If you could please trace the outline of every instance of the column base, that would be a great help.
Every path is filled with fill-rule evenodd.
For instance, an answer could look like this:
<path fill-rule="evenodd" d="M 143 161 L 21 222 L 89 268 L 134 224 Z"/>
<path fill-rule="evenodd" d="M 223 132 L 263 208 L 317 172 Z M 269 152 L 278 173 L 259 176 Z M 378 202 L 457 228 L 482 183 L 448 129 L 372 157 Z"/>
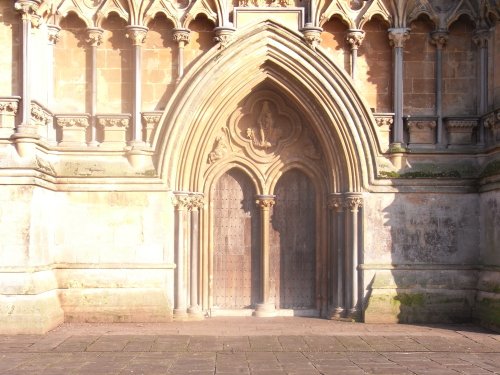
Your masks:
<path fill-rule="evenodd" d="M 353 321 L 360 321 L 360 311 L 356 308 L 352 308 L 348 310 L 345 317 Z"/>
<path fill-rule="evenodd" d="M 253 314 L 253 316 L 258 317 L 273 317 L 277 316 L 276 308 L 274 303 L 264 303 L 260 304 L 257 304 L 255 310 Z"/>
<path fill-rule="evenodd" d="M 201 306 L 195 305 L 194 306 L 190 306 L 187 311 L 188 315 L 190 320 L 203 320 L 204 318 L 204 314 L 200 307 Z"/>
<path fill-rule="evenodd" d="M 173 320 L 176 321 L 183 321 L 188 320 L 188 314 L 185 308 L 180 308 L 182 309 L 174 309 L 173 312 Z"/>
<path fill-rule="evenodd" d="M 345 310 L 341 307 L 338 307 L 334 308 L 330 311 L 329 318 L 331 320 L 338 320 L 342 319 L 345 313 Z"/>

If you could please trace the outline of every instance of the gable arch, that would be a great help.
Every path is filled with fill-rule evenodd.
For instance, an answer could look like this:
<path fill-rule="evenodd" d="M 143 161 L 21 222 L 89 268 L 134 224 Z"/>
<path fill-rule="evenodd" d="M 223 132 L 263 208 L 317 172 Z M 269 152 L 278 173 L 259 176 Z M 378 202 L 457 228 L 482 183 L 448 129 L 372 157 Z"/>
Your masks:
<path fill-rule="evenodd" d="M 250 28 L 235 32 L 233 41 L 224 49 L 215 47 L 207 53 L 191 68 L 177 88 L 162 117 L 152 145 L 157 149 L 156 163 L 163 179 L 175 190 L 201 191 L 203 181 L 203 171 L 206 167 L 206 158 L 216 133 L 222 128 L 231 111 L 261 83 L 268 82 L 292 101 L 308 121 L 320 144 L 326 163 L 328 189 L 332 192 L 362 191 L 373 178 L 376 167 L 375 159 L 379 152 L 375 136 L 374 119 L 367 106 L 356 92 L 349 77 L 332 63 L 323 52 L 310 50 L 300 35 L 271 22 L 267 21 Z"/>

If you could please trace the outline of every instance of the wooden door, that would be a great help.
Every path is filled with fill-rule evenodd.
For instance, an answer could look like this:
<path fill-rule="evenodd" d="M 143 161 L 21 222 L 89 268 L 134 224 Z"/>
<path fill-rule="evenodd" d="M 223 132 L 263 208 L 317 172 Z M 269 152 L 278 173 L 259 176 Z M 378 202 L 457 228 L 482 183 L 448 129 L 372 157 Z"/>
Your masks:
<path fill-rule="evenodd" d="M 281 177 L 275 189 L 276 201 L 271 220 L 272 227 L 271 232 L 270 265 L 271 271 L 270 280 L 271 288 L 277 307 L 288 309 L 316 309 L 315 297 L 316 293 L 316 229 L 315 188 L 308 176 L 298 170 L 291 170 Z"/>
<path fill-rule="evenodd" d="M 259 215 L 258 207 L 255 203 L 255 190 L 248 176 L 238 169 L 232 169 L 220 177 L 212 191 L 214 220 L 214 263 L 213 301 L 214 307 L 230 309 L 249 308 L 260 301 L 260 292 Z"/>

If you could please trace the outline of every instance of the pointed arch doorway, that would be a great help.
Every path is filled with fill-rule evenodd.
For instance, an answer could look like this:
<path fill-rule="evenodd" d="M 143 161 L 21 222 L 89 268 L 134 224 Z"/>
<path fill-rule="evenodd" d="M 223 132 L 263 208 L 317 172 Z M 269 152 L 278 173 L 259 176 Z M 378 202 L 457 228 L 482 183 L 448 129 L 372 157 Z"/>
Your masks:
<path fill-rule="evenodd" d="M 259 219 L 267 214 L 267 226 L 261 225 L 260 249 L 267 249 L 267 256 L 261 256 L 261 269 L 271 268 L 272 216 L 279 199 L 271 204 L 279 179 L 290 170 L 298 170 L 308 177 L 314 187 L 315 223 L 315 306 L 326 317 L 328 307 L 339 317 L 349 316 L 356 312 L 361 294 L 358 265 L 358 259 L 362 212 L 362 192 L 377 174 L 377 159 L 379 150 L 376 139 L 376 122 L 368 107 L 362 100 L 349 78 L 320 51 L 312 51 L 300 36 L 272 22 L 263 21 L 255 27 L 235 31 L 235 38 L 223 49 L 213 49 L 198 60 L 185 75 L 168 104 L 154 139 L 154 146 L 158 151 L 158 168 L 174 195 L 174 252 L 177 266 L 173 291 L 174 316 L 184 320 L 189 305 L 193 312 L 198 305 L 205 311 L 214 308 L 214 188 L 221 177 L 233 168 L 241 170 L 251 182 L 259 201 Z M 268 272 L 261 273 L 260 295 L 276 293 L 270 286 L 272 281 Z M 191 220 L 186 213 L 191 198 L 202 197 L 202 203 L 193 206 Z M 190 226 L 194 234 L 193 241 L 186 240 L 185 228 Z M 270 111 L 273 121 L 267 121 L 268 116 L 259 116 Z"/>
<path fill-rule="evenodd" d="M 240 104 L 230 117 L 209 158 L 217 176 L 210 185 L 209 201 L 211 238 L 208 257 L 211 265 L 208 278 L 212 281 L 209 291 L 209 307 L 214 315 L 249 315 L 264 305 L 278 315 L 304 315 L 319 316 L 323 305 L 321 286 L 328 282 L 321 279 L 327 272 L 326 231 L 320 229 L 326 222 L 326 206 L 323 200 L 325 189 L 323 166 L 320 147 L 314 134 L 303 117 L 286 98 L 274 89 L 264 86 L 257 89 Z M 229 154 L 229 147 L 232 154 L 217 158 L 223 148 Z M 265 208 L 262 204 L 262 197 L 272 203 Z"/>

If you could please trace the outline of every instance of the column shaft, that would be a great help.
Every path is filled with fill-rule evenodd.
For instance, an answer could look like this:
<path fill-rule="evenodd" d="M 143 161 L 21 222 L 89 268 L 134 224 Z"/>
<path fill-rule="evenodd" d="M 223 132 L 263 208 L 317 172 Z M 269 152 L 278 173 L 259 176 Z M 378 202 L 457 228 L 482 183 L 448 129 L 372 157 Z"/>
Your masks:
<path fill-rule="evenodd" d="M 142 138 L 141 110 L 142 98 L 142 44 L 144 43 L 148 28 L 136 25 L 127 26 L 127 35 L 132 41 L 132 53 L 133 75 L 133 87 L 132 110 L 132 132 L 133 134 L 131 144 L 133 146 L 144 146 L 145 144 Z"/>
<path fill-rule="evenodd" d="M 175 284 L 174 317 L 182 318 L 186 315 L 187 309 L 187 290 L 185 280 L 185 245 L 186 241 L 185 237 L 186 213 L 189 202 L 189 198 L 187 193 L 175 193 L 174 203 L 175 207 L 175 224 L 174 243 L 175 261 L 176 265 L 175 276 L 176 286 Z"/>
<path fill-rule="evenodd" d="M 184 73 L 184 47 L 189 41 L 190 30 L 182 28 L 177 28 L 173 30 L 173 37 L 174 41 L 178 43 L 178 60 L 177 79 L 177 83 L 183 77 Z"/>
<path fill-rule="evenodd" d="M 436 102 L 437 130 L 436 137 L 436 144 L 440 147 L 444 147 L 444 133 L 443 120 L 442 97 L 442 63 L 443 49 L 447 42 L 448 38 L 448 32 L 445 30 L 437 30 L 431 33 L 431 43 L 436 46 L 435 79 L 436 94 L 435 98 Z"/>
<path fill-rule="evenodd" d="M 394 121 L 394 136 L 393 143 L 401 147 L 404 143 L 403 120 L 403 51 L 404 41 L 409 37 L 409 29 L 403 28 L 396 28 L 392 29 L 389 29 L 389 37 L 390 41 L 393 46 L 393 58 L 394 62 L 393 77 L 394 92 L 393 103 L 395 116 Z"/>
<path fill-rule="evenodd" d="M 201 310 L 199 304 L 198 284 L 199 266 L 199 236 L 200 232 L 199 221 L 199 211 L 203 205 L 203 194 L 196 194 L 191 197 L 191 234 L 190 249 L 191 247 L 190 260 L 190 305 L 188 312 L 195 315 L 201 315 Z"/>
<path fill-rule="evenodd" d="M 331 247 L 332 259 L 332 274 L 331 287 L 333 295 L 333 305 L 330 314 L 330 318 L 340 318 L 343 314 L 345 305 L 344 300 L 345 287 L 344 272 L 345 268 L 344 249 L 344 219 L 343 211 L 344 205 L 343 198 L 337 194 L 332 194 L 329 198 L 329 207 L 332 211 L 332 243 Z"/>
<path fill-rule="evenodd" d="M 355 319 L 359 318 L 359 293 L 360 291 L 358 283 L 359 276 L 358 272 L 359 254 L 359 243 L 358 245 L 359 228 L 358 217 L 359 209 L 362 205 L 362 197 L 355 195 L 346 197 L 346 209 L 345 222 L 346 244 L 345 258 L 346 266 L 346 284 L 345 307 L 348 311 L 348 315 L 352 318 Z"/>
<path fill-rule="evenodd" d="M 91 124 L 91 138 L 88 146 L 97 146 L 96 132 L 97 133 L 96 125 L 97 101 L 97 50 L 98 46 L 102 43 L 102 38 L 103 30 L 96 28 L 88 28 L 87 30 L 88 36 L 87 41 L 90 45 L 91 50 L 90 51 L 91 55 L 90 64 L 90 88 L 91 86 L 90 95 L 90 104 Z"/>
<path fill-rule="evenodd" d="M 255 313 L 255 316 L 274 316 L 275 304 L 269 301 L 269 282 L 270 242 L 270 232 L 269 228 L 270 224 L 270 208 L 275 204 L 275 196 L 265 195 L 258 195 L 256 202 L 259 205 L 261 214 L 261 299 L 262 303 L 257 305 Z"/>

